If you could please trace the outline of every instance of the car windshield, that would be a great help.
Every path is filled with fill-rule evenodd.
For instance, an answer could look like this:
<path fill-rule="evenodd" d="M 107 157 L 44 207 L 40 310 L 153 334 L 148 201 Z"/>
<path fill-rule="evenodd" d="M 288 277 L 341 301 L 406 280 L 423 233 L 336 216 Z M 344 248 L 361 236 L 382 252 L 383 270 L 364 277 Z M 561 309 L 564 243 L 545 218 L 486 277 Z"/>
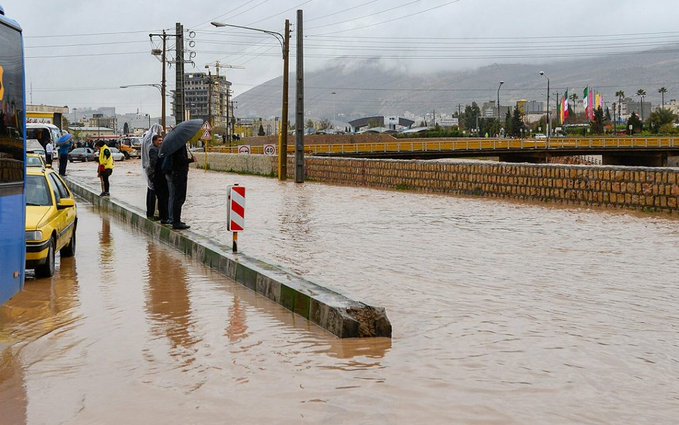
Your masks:
<path fill-rule="evenodd" d="M 39 157 L 34 157 L 28 156 L 26 159 L 26 166 L 29 167 L 41 167 L 44 165 Z"/>
<path fill-rule="evenodd" d="M 112 148 L 109 148 L 112 153 L 119 153 L 119 150 L 116 148 L 110 147 Z"/>
<path fill-rule="evenodd" d="M 75 149 L 70 153 L 75 154 L 80 154 L 85 153 L 85 149 L 83 148 L 77 148 Z"/>
<path fill-rule="evenodd" d="M 26 178 L 26 206 L 48 206 L 52 205 L 52 200 L 45 176 L 39 175 L 28 175 Z"/>

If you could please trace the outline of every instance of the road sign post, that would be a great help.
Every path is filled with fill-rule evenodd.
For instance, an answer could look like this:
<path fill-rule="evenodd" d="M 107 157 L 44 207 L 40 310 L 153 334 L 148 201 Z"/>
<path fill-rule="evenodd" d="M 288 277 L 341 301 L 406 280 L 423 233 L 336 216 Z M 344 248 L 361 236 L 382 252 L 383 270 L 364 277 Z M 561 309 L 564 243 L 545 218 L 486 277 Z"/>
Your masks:
<path fill-rule="evenodd" d="M 236 184 L 227 187 L 227 231 L 232 232 L 232 249 L 235 254 L 237 251 L 237 247 L 238 233 L 244 230 L 245 198 L 246 189 Z"/>
<path fill-rule="evenodd" d="M 201 139 L 204 143 L 204 169 L 207 173 L 208 167 L 208 143 L 211 139 L 211 132 L 210 134 L 211 128 L 210 124 L 207 120 L 202 127 L 203 133 Z"/>

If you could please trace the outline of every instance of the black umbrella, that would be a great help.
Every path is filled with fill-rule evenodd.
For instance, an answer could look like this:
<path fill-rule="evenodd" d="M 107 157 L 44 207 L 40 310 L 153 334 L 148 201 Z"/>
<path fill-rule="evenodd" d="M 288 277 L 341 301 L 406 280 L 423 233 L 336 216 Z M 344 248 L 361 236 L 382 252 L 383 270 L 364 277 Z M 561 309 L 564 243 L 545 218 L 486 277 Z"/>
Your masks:
<path fill-rule="evenodd" d="M 175 127 L 164 139 L 160 149 L 160 154 L 166 156 L 170 155 L 185 146 L 200 130 L 203 124 L 203 120 L 199 119 L 194 119 L 192 120 L 182 122 Z"/>

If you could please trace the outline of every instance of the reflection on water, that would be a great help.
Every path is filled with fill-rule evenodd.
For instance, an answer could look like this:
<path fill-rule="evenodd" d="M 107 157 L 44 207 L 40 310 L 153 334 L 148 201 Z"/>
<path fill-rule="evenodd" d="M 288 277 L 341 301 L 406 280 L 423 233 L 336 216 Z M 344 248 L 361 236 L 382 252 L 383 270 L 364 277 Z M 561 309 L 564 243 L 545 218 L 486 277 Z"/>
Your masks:
<path fill-rule="evenodd" d="M 25 390 L 23 367 L 20 363 L 18 356 L 14 353 L 11 347 L 4 346 L 0 337 L 0 425 L 22 425 L 27 423 L 27 416 L 28 402 Z"/>
<path fill-rule="evenodd" d="M 147 245 L 147 296 L 146 307 L 152 326 L 151 331 L 154 336 L 164 336 L 168 338 L 171 344 L 171 352 L 173 356 L 185 357 L 184 362 L 189 363 L 193 360 L 191 356 L 193 346 L 198 342 L 198 338 L 191 336 L 192 326 L 191 307 L 189 296 L 187 271 L 181 257 L 177 258 L 167 255 L 166 250 L 150 241 Z"/>
<path fill-rule="evenodd" d="M 247 337 L 247 330 L 248 330 L 245 310 L 241 304 L 240 298 L 238 296 L 234 296 L 233 300 L 233 304 L 229 309 L 229 320 L 226 332 L 227 338 L 233 343 L 240 341 L 242 339 Z"/>

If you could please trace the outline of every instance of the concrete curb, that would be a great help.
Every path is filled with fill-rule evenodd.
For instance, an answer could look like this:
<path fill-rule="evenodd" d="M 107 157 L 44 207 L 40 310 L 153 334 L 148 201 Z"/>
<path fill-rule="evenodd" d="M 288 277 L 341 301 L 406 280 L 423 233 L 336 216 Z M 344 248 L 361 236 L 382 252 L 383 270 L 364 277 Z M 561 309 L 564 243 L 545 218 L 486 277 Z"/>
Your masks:
<path fill-rule="evenodd" d="M 122 201 L 98 196 L 97 192 L 69 179 L 69 187 L 77 195 L 92 203 L 97 210 L 108 214 L 151 236 L 156 240 L 166 243 L 243 285 L 281 305 L 291 311 L 309 320 L 341 338 L 366 337 L 391 337 L 392 329 L 384 308 L 369 306 L 363 303 L 349 299 L 340 294 L 301 278 L 274 266 L 242 254 L 235 254 L 228 252 L 229 248 L 217 244 L 202 236 L 190 231 L 177 231 L 145 218 L 142 211 Z"/>

